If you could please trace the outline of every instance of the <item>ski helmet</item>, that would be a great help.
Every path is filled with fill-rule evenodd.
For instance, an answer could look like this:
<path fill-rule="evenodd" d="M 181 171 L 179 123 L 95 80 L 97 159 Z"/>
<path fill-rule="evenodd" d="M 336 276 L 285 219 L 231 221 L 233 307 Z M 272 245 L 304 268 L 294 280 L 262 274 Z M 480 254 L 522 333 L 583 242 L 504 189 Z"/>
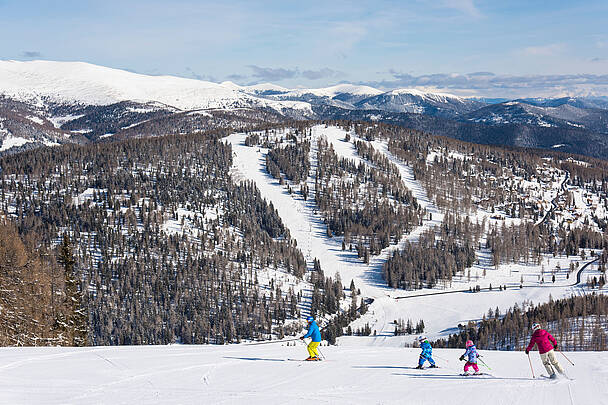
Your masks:
<path fill-rule="evenodd" d="M 472 340 L 467 340 L 465 345 L 467 348 L 473 346 L 474 346 L 474 344 Z"/>
<path fill-rule="evenodd" d="M 306 319 L 308 323 L 309 321 L 309 323 L 313 321 L 314 321 L 314 317 L 310 316 L 309 315 Z"/>
<path fill-rule="evenodd" d="M 541 325 L 538 323 L 534 323 L 532 326 L 532 330 L 535 331 L 541 329 Z"/>
<path fill-rule="evenodd" d="M 418 337 L 418 341 L 421 342 L 422 342 L 426 340 L 426 337 L 422 335 Z"/>

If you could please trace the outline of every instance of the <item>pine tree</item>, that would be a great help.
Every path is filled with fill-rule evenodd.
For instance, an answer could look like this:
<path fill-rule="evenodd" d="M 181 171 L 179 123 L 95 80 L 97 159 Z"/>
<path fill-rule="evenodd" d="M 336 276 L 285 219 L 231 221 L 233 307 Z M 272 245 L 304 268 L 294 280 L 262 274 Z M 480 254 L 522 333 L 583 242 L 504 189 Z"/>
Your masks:
<path fill-rule="evenodd" d="M 84 302 L 82 291 L 79 290 L 78 279 L 75 268 L 76 261 L 74 257 L 72 244 L 68 235 L 64 234 L 62 243 L 59 248 L 58 257 L 58 261 L 63 265 L 65 280 L 65 299 L 64 303 L 65 307 L 65 314 L 61 314 L 59 322 L 62 328 L 65 330 L 67 343 L 72 346 L 84 346 L 87 344 L 88 326 L 88 315 L 85 309 L 82 307 Z"/>

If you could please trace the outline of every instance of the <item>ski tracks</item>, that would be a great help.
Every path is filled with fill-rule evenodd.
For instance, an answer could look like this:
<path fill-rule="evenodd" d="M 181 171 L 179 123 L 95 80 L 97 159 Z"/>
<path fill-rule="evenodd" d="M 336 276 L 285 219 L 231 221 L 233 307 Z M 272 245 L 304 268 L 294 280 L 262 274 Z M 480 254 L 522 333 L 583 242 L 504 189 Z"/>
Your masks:
<path fill-rule="evenodd" d="M 279 381 L 257 387 L 255 389 L 245 390 L 241 389 L 237 391 L 228 391 L 230 392 L 223 391 L 222 394 L 226 397 L 224 400 L 214 403 L 217 404 L 232 403 L 236 400 L 245 397 L 255 398 L 255 395 L 265 395 L 275 389 L 286 384 L 292 383 L 295 381 L 305 381 L 307 376 L 317 373 L 319 367 L 324 367 L 323 362 L 309 362 L 313 367 L 306 371 L 294 370 L 295 374 L 282 379 Z M 292 369 L 296 369 L 304 364 L 296 364 Z M 297 397 L 297 399 L 303 399 L 309 397 L 306 395 L 301 397 Z"/>
<path fill-rule="evenodd" d="M 48 355 L 39 356 L 16 361 L 0 366 L 0 372 L 24 365 L 30 363 L 34 362 L 50 360 L 67 357 L 80 354 L 92 353 L 93 352 L 100 351 L 100 349 L 91 349 L 89 350 L 76 350 L 65 353 L 60 353 Z"/>
<path fill-rule="evenodd" d="M 102 395 L 106 389 L 140 380 L 144 380 L 145 384 L 151 388 L 142 390 L 144 396 L 149 393 L 150 389 L 154 390 L 154 396 L 159 396 L 159 391 L 150 379 L 165 374 L 172 375 L 178 373 L 209 367 L 208 371 L 204 373 L 200 379 L 205 385 L 209 385 L 211 375 L 219 366 L 223 365 L 232 364 L 232 362 L 228 361 L 217 363 L 194 365 L 186 367 L 179 367 L 164 369 L 147 373 L 139 374 L 135 373 L 124 366 L 119 366 L 112 362 L 104 358 L 107 361 L 120 371 L 126 376 L 117 380 L 108 382 L 103 384 L 99 384 L 89 388 L 85 393 L 71 398 L 71 401 L 80 401 L 98 395 Z"/>

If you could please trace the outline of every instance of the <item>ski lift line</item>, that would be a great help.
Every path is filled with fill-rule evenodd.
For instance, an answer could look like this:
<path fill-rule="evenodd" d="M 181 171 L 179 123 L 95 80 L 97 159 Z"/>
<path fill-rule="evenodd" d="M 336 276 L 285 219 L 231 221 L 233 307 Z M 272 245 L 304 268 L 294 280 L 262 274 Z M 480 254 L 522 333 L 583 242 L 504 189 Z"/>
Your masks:
<path fill-rule="evenodd" d="M 263 345 L 268 344 L 284 343 L 288 342 L 297 341 L 301 339 L 299 338 L 292 338 L 294 339 L 278 340 L 266 341 L 262 342 L 248 343 L 243 344 L 243 346 Z"/>

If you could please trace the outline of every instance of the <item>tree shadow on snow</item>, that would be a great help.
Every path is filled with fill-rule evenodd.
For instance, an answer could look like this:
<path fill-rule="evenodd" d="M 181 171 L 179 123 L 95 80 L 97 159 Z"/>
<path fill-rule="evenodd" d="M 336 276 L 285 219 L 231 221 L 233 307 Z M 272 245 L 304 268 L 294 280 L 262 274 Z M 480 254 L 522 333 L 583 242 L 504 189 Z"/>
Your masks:
<path fill-rule="evenodd" d="M 372 369 L 416 369 L 416 367 L 402 366 L 390 366 L 382 365 L 378 365 L 376 366 L 352 366 L 352 368 Z"/>
<path fill-rule="evenodd" d="M 464 377 L 459 375 L 437 374 L 422 375 L 418 374 L 397 373 L 393 373 L 393 375 L 406 376 L 414 378 L 428 379 L 451 380 L 460 380 L 469 378 L 472 380 L 507 380 L 530 381 L 536 381 L 535 379 L 527 377 L 497 377 L 488 375 Z"/>
<path fill-rule="evenodd" d="M 224 356 L 224 358 L 229 359 L 245 360 L 252 361 L 269 361 L 282 362 L 286 360 L 282 359 L 263 358 L 255 357 L 240 357 Z"/>

